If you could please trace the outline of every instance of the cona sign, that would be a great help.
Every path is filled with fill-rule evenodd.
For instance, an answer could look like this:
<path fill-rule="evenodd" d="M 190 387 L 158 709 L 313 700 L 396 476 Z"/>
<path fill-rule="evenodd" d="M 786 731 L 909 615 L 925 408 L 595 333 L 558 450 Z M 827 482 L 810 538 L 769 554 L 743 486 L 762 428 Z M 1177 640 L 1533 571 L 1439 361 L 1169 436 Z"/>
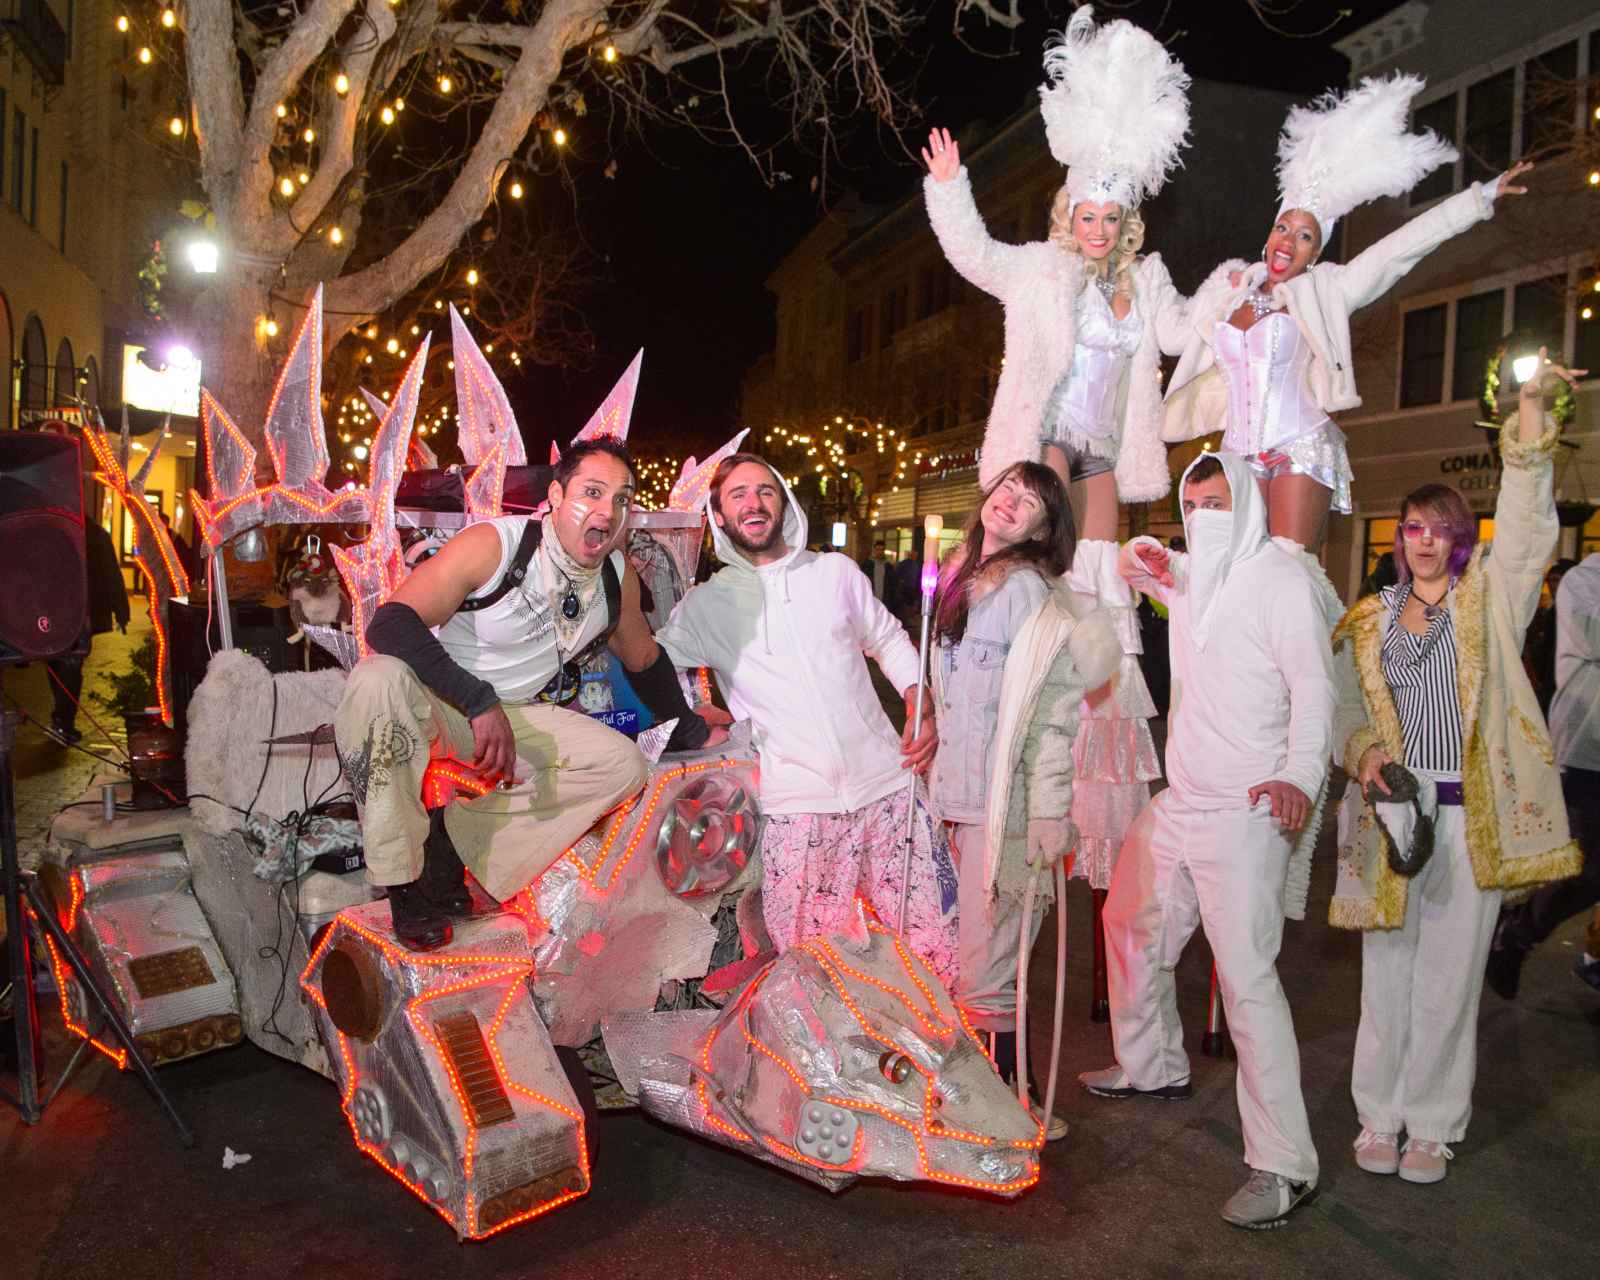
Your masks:
<path fill-rule="evenodd" d="M 1485 449 L 1477 452 L 1448 455 L 1440 460 L 1440 472 L 1447 482 L 1464 492 L 1494 491 L 1500 487 L 1500 475 L 1503 465 L 1497 449 Z"/>

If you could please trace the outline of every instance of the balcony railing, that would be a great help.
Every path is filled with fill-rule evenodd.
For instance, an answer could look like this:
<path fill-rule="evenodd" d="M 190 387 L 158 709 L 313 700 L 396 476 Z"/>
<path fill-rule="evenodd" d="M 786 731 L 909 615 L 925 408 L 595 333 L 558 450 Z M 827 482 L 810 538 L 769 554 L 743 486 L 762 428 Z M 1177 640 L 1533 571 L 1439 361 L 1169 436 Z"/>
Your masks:
<path fill-rule="evenodd" d="M 0 18 L 8 35 L 31 62 L 39 76 L 50 86 L 61 86 L 64 81 L 68 50 L 66 32 L 45 0 L 0 0 Z"/>

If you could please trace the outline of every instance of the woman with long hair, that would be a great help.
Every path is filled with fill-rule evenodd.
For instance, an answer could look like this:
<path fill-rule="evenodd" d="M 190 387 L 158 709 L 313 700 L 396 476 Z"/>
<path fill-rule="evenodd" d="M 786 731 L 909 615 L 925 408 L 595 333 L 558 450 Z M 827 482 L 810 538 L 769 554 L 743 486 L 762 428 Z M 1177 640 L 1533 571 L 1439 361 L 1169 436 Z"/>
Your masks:
<path fill-rule="evenodd" d="M 1120 645 L 1105 613 L 1091 610 L 1062 586 L 1062 574 L 1072 557 L 1075 538 L 1067 494 L 1056 473 L 1038 462 L 1016 462 L 988 487 L 958 546 L 946 557 L 933 605 L 933 675 L 940 739 L 929 788 L 936 817 L 948 824 L 958 865 L 959 976 L 954 996 L 974 1026 L 994 1034 L 996 1067 L 1012 1083 L 1026 1054 L 1017 1046 L 1015 978 L 1026 885 L 1031 869 L 1059 861 L 1077 844 L 1071 814 L 1078 707 L 1085 694 L 1110 676 L 1120 657 Z M 1029 937 L 1035 936 L 1050 897 L 1048 890 L 1036 896 Z M 1050 1116 L 1046 1136 L 1061 1137 L 1066 1124 Z"/>
<path fill-rule="evenodd" d="M 1333 635 L 1342 691 L 1334 746 L 1352 780 L 1340 818 L 1338 881 L 1329 916 L 1335 926 L 1363 931 L 1361 1012 L 1351 1088 L 1362 1128 L 1354 1144 L 1359 1167 L 1420 1184 L 1440 1181 L 1470 1119 L 1479 1003 L 1491 938 L 1504 892 L 1577 874 L 1582 858 L 1570 834 L 1553 748 L 1521 659 L 1522 643 L 1559 535 L 1551 478 L 1560 428 L 1542 411 L 1545 386 L 1582 375 L 1548 363 L 1542 350 L 1539 370 L 1522 386 L 1519 408 L 1500 431 L 1504 466 L 1491 548 L 1477 545 L 1477 520 L 1457 490 L 1430 484 L 1405 498 L 1393 548 L 1400 581 L 1352 607 Z"/>
<path fill-rule="evenodd" d="M 924 185 L 930 221 L 951 266 L 1004 305 L 1004 358 L 980 456 L 980 483 L 988 487 L 1016 461 L 1044 461 L 1069 485 L 1079 541 L 1071 565 L 1073 587 L 1108 609 L 1125 653 L 1115 681 L 1082 711 L 1075 751 L 1079 780 L 1073 812 L 1081 843 L 1074 871 L 1093 886 L 1098 914 L 1125 831 L 1146 803 L 1160 767 L 1147 721 L 1156 713 L 1138 664 L 1141 645 L 1133 595 L 1117 571 L 1119 503 L 1155 501 L 1170 491 L 1170 479 L 1161 438 L 1160 357 L 1180 352 L 1187 335 L 1186 308 L 1158 254 L 1141 255 L 1146 229 L 1138 207 L 1162 188 L 1188 135 L 1188 77 L 1181 66 L 1150 34 L 1120 19 L 1096 29 L 1089 7 L 1077 9 L 1064 35 L 1047 46 L 1041 104 L 1049 148 L 1068 173 L 1052 204 L 1048 240 L 1019 246 L 997 242 L 987 233 L 956 143 L 945 129 L 933 130 L 923 156 L 929 172 Z"/>
<path fill-rule="evenodd" d="M 1323 539 L 1329 511 L 1351 512 L 1351 469 L 1344 435 L 1328 415 L 1359 406 L 1351 353 L 1350 315 L 1379 298 L 1433 249 L 1493 214 L 1496 200 L 1527 191 L 1514 183 L 1532 165 L 1519 163 L 1492 183 L 1477 183 L 1415 218 L 1343 264 L 1319 261 L 1339 218 L 1369 200 L 1406 193 L 1434 169 L 1458 158 L 1455 149 L 1432 133 L 1409 134 L 1406 123 L 1410 102 L 1425 86 L 1419 77 L 1396 74 L 1291 110 L 1279 140 L 1280 208 L 1257 263 L 1229 260 L 1216 269 L 1191 300 L 1189 337 L 1168 386 L 1162 436 L 1176 442 L 1223 430 L 1223 449 L 1246 458 L 1268 502 L 1270 533 L 1289 538 L 1314 553 Z"/>

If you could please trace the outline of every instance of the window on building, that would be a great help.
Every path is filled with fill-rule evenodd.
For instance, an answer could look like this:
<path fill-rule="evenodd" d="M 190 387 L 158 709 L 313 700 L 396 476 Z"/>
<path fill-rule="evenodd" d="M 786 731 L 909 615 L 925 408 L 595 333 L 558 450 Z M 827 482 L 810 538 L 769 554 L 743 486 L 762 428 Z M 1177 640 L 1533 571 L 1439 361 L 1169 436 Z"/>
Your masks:
<path fill-rule="evenodd" d="M 856 363 L 863 359 L 866 353 L 868 316 L 866 308 L 856 308 L 851 311 L 846 328 L 846 363 Z"/>
<path fill-rule="evenodd" d="M 69 59 L 72 56 L 75 32 L 75 0 L 65 0 L 65 19 L 66 55 Z"/>
<path fill-rule="evenodd" d="M 887 290 L 883 297 L 880 310 L 880 347 L 886 348 L 891 344 L 896 334 L 905 327 L 907 310 L 907 286 L 903 282 Z"/>
<path fill-rule="evenodd" d="M 924 265 L 918 275 L 915 316 L 917 320 L 926 319 L 948 307 L 951 299 L 951 276 L 949 267 L 942 258 Z"/>
<path fill-rule="evenodd" d="M 1455 142 L 1457 126 L 1457 95 L 1452 94 L 1417 109 L 1412 123 L 1417 130 L 1431 130 L 1445 140 Z M 1410 193 L 1410 204 L 1418 205 L 1449 194 L 1455 189 L 1455 164 L 1442 165 L 1416 186 Z"/>
<path fill-rule="evenodd" d="M 64 160 L 60 167 L 59 211 L 58 226 L 58 247 L 64 254 L 67 235 L 69 194 L 69 166 Z"/>
<path fill-rule="evenodd" d="M 28 207 L 27 217 L 30 225 L 37 225 L 39 151 L 39 130 L 35 126 L 31 131 L 31 144 L 29 174 Z"/>
<path fill-rule="evenodd" d="M 1600 263 L 1579 274 L 1578 285 L 1575 347 L 1572 367 L 1588 369 L 1590 379 L 1600 378 L 1600 288 Z"/>
<path fill-rule="evenodd" d="M 1521 154 L 1525 157 L 1542 158 L 1555 148 L 1572 142 L 1579 97 L 1578 63 L 1578 43 L 1573 41 L 1529 60 L 1525 66 L 1524 81 Z"/>
<path fill-rule="evenodd" d="M 26 143 L 27 129 L 25 114 L 19 109 L 13 112 L 11 144 L 12 150 L 11 185 L 11 199 L 13 208 L 20 214 L 25 208 Z"/>
<path fill-rule="evenodd" d="M 6 118 L 7 94 L 4 87 L 0 87 L 0 203 L 4 198 L 4 185 L 6 170 L 5 163 L 6 149 L 5 122 Z"/>
<path fill-rule="evenodd" d="M 1456 325 L 1451 396 L 1453 400 L 1477 399 L 1482 393 L 1488 359 L 1498 347 L 1503 336 L 1504 290 L 1495 290 L 1461 299 L 1456 304 Z"/>
<path fill-rule="evenodd" d="M 1564 344 L 1568 293 L 1565 275 L 1523 283 L 1514 289 L 1512 326 L 1517 332 L 1530 334 L 1549 348 L 1555 358 L 1560 359 Z"/>
<path fill-rule="evenodd" d="M 1591 517 L 1580 530 L 1577 558 L 1581 559 L 1600 551 L 1600 514 Z"/>
<path fill-rule="evenodd" d="M 1496 177 L 1510 165 L 1514 109 L 1514 67 L 1506 70 L 1467 88 L 1463 156 L 1464 184 Z"/>
<path fill-rule="evenodd" d="M 1406 312 L 1404 319 L 1402 343 L 1400 403 L 1401 408 L 1438 403 L 1442 398 L 1446 343 L 1446 307 L 1443 303 Z"/>

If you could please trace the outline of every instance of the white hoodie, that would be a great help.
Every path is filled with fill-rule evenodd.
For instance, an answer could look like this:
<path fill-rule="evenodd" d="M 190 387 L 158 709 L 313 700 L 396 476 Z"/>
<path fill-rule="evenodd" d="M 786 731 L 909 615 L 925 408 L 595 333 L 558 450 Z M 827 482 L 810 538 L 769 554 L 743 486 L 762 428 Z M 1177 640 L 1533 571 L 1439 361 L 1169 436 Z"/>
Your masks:
<path fill-rule="evenodd" d="M 864 658 L 871 655 L 898 692 L 917 684 L 918 655 L 900 623 L 873 594 L 870 581 L 847 555 L 806 551 L 807 521 L 780 475 L 785 501 L 782 536 L 789 552 L 775 563 L 755 567 L 712 519 L 713 548 L 726 567 L 686 594 L 655 638 L 678 668 L 712 667 L 736 719 L 750 718 L 759 755 L 761 804 L 767 813 L 848 812 L 882 799 L 907 782 L 900 755 L 900 738 L 883 711 Z"/>
<path fill-rule="evenodd" d="M 1269 538 L 1266 506 L 1244 460 L 1226 452 L 1217 454 L 1233 492 L 1232 535 L 1225 559 L 1201 574 L 1195 556 L 1173 557 L 1175 586 L 1169 589 L 1145 573 L 1132 551 L 1150 538 L 1133 539 L 1123 550 L 1121 568 L 1130 585 L 1169 605 L 1173 708 L 1165 762 L 1169 785 L 1188 803 L 1200 809 L 1246 808 L 1250 788 L 1273 779 L 1290 782 L 1314 803 L 1322 789 L 1332 745 L 1334 694 L 1329 628 L 1320 588 L 1297 557 Z"/>

